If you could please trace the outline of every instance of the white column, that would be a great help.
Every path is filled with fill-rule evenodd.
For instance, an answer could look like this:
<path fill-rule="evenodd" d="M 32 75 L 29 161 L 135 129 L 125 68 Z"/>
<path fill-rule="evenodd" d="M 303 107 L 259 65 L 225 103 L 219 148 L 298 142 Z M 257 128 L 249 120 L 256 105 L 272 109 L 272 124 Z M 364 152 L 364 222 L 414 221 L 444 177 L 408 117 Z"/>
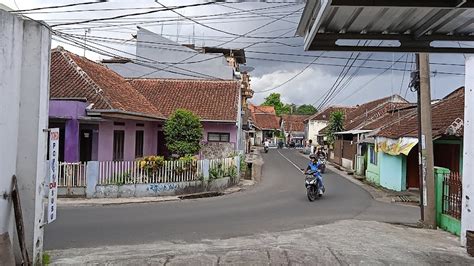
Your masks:
<path fill-rule="evenodd" d="M 26 245 L 33 264 L 41 258 L 43 243 L 43 205 L 47 135 L 43 130 L 48 126 L 49 73 L 50 49 L 51 36 L 48 29 L 36 22 L 22 19 L 5 11 L 0 10 L 0 55 L 0 179 L 0 193 L 11 193 L 11 182 L 13 173 L 17 176 L 22 209 Z M 0 203 L 0 235 L 9 232 L 10 238 L 16 240 L 11 200 L 5 200 L 1 196 Z M 19 246 L 15 243 L 14 248 Z"/>
<path fill-rule="evenodd" d="M 463 159 L 463 165 L 462 182 L 463 190 L 462 207 L 461 230 L 461 243 L 464 247 L 466 244 L 466 230 L 474 230 L 474 137 L 474 69 L 474 56 L 471 55 L 466 58 L 465 65 L 465 99 L 464 120 Z"/>

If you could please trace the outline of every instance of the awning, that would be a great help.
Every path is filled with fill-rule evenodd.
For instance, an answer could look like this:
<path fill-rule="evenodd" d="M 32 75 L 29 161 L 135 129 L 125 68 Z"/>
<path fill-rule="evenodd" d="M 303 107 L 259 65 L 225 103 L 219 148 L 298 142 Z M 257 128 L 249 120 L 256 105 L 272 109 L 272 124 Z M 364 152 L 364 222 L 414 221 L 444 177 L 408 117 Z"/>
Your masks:
<path fill-rule="evenodd" d="M 391 52 L 419 52 L 470 53 L 474 52 L 474 47 L 457 47 L 455 42 L 464 41 L 474 41 L 473 31 L 474 1 L 468 0 L 308 0 L 297 28 L 297 34 L 304 37 L 304 50 L 333 51 L 368 51 Z M 452 45 L 435 46 L 431 45 L 436 41 L 450 41 Z M 355 40 L 374 40 L 370 43 L 360 43 Z M 392 41 L 383 43 L 378 44 L 381 40 Z"/>
<path fill-rule="evenodd" d="M 377 151 L 379 150 L 390 155 L 394 155 L 394 156 L 402 154 L 408 156 L 408 155 L 413 147 L 414 147 L 418 144 L 418 140 L 417 138 L 407 137 L 402 137 L 398 139 L 393 139 L 382 137 L 377 137 L 376 142 L 376 147 Z"/>

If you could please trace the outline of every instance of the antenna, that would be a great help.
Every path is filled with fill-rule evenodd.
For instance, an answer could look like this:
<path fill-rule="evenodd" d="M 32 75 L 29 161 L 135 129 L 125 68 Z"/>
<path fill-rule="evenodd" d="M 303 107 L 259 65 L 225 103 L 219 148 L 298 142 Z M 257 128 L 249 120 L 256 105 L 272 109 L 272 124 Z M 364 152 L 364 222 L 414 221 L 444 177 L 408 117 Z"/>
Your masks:
<path fill-rule="evenodd" d="M 92 29 L 88 28 L 84 30 L 84 48 L 83 55 L 85 58 L 86 54 L 86 44 L 87 34 L 91 32 L 91 30 Z"/>

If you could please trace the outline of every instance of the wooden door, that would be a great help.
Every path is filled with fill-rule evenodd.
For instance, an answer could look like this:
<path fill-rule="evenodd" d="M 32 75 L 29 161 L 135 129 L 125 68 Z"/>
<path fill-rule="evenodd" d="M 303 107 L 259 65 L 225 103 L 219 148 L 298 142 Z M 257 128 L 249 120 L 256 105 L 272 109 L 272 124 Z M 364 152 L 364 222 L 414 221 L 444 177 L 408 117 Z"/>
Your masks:
<path fill-rule="evenodd" d="M 407 168 L 406 175 L 407 183 L 406 181 L 407 187 L 408 188 L 419 188 L 420 186 L 419 170 L 418 159 L 418 146 L 414 146 L 407 157 Z"/>

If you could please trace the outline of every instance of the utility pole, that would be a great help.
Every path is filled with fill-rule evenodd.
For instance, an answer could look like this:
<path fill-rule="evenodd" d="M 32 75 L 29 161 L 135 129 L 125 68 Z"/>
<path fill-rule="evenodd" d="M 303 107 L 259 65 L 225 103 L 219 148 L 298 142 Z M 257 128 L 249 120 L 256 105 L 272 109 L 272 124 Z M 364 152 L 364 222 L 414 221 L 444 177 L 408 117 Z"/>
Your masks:
<path fill-rule="evenodd" d="M 429 54 L 425 53 L 417 54 L 417 58 L 420 84 L 419 89 L 419 108 L 420 112 L 418 112 L 419 120 L 421 120 L 421 132 L 418 146 L 422 148 L 419 156 L 421 171 L 421 184 L 423 191 L 422 195 L 423 209 L 423 223 L 426 228 L 437 229 L 436 215 L 435 196 L 434 167 L 432 132 L 431 102 L 430 79 Z"/>

